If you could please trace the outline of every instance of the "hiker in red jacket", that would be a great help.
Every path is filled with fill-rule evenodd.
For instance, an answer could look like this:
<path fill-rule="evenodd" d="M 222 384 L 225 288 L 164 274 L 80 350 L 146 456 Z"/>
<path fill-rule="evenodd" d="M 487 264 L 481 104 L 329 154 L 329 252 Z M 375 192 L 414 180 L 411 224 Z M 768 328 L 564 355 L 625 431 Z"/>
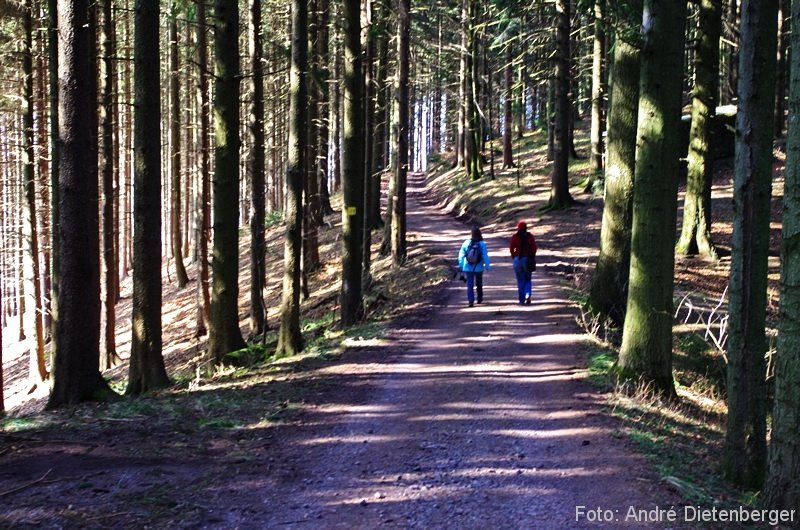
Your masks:
<path fill-rule="evenodd" d="M 520 221 L 517 226 L 517 230 L 512 236 L 510 244 L 510 252 L 513 259 L 513 267 L 515 272 L 518 288 L 518 296 L 520 304 L 531 304 L 531 274 L 535 267 L 535 257 L 537 250 L 536 242 L 533 234 L 527 231 L 527 226 L 525 221 Z"/>

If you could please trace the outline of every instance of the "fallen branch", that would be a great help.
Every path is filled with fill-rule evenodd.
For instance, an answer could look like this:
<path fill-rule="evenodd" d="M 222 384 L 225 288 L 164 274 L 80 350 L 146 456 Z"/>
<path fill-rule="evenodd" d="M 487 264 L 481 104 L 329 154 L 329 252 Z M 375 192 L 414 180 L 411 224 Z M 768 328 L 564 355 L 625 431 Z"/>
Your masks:
<path fill-rule="evenodd" d="M 52 472 L 52 467 L 40 478 L 12 489 L 4 491 L 5 492 L 0 492 L 0 497 L 4 497 L 4 496 L 12 494 L 27 488 L 38 483 L 43 482 L 46 477 Z"/>

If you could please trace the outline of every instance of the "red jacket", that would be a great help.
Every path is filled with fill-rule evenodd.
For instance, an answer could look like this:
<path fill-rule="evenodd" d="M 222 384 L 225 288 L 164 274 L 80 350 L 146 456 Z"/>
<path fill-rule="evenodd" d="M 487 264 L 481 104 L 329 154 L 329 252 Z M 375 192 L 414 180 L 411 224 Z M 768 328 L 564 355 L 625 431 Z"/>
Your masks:
<path fill-rule="evenodd" d="M 513 233 L 511 240 L 509 249 L 512 257 L 527 256 L 535 256 L 537 251 L 537 247 L 534 235 L 528 231 L 524 232 L 527 236 L 527 248 L 523 249 L 522 247 L 523 243 L 523 239 L 520 235 L 520 232 Z"/>

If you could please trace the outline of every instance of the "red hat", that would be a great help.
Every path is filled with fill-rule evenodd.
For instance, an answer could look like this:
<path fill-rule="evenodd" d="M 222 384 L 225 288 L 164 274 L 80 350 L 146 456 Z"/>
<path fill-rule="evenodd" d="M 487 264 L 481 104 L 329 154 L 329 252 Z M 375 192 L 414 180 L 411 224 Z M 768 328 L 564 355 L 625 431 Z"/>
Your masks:
<path fill-rule="evenodd" d="M 527 228 L 526 222 L 524 221 L 520 221 L 517 225 L 517 230 L 526 230 Z"/>

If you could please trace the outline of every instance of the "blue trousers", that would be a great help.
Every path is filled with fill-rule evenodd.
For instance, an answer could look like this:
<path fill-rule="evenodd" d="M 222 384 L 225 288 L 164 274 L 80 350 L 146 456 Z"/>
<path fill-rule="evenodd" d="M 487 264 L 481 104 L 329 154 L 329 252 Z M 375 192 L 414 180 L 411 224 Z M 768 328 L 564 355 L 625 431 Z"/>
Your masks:
<path fill-rule="evenodd" d="M 477 299 L 478 303 L 481 303 L 483 299 L 483 284 L 482 280 L 483 272 L 463 271 L 466 278 L 467 294 L 467 299 L 469 303 L 474 303 L 475 299 L 475 294 L 474 292 L 476 286 L 477 288 Z"/>
<path fill-rule="evenodd" d="M 519 303 L 521 304 L 525 303 L 525 299 L 531 296 L 532 287 L 531 272 L 527 270 L 524 263 L 525 258 L 517 257 L 513 257 L 513 267 L 517 282 Z"/>

